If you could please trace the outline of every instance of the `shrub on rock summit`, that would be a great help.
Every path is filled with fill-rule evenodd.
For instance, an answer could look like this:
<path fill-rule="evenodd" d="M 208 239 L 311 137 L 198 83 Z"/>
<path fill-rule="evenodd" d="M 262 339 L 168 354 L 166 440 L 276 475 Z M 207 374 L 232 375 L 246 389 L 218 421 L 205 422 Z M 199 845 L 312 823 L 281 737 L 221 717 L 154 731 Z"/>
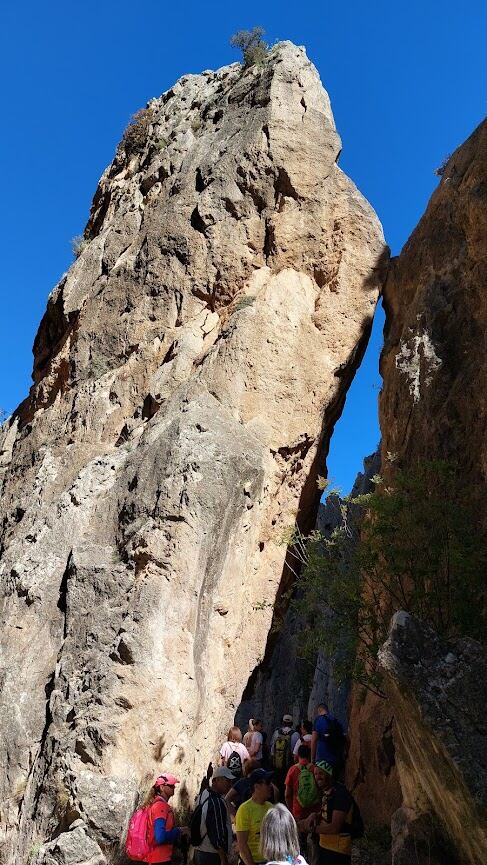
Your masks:
<path fill-rule="evenodd" d="M 244 67 L 248 67 L 253 65 L 262 63 L 268 51 L 268 45 L 262 38 L 265 32 L 263 28 L 259 27 L 255 27 L 250 31 L 244 30 L 238 31 L 231 37 L 230 44 L 234 47 L 238 48 L 243 52 Z"/>

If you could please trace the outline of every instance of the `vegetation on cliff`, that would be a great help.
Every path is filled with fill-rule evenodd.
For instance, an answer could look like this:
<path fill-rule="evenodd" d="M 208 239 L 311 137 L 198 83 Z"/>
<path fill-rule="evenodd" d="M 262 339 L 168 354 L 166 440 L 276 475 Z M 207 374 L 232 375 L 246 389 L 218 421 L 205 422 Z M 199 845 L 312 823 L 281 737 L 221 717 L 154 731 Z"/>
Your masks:
<path fill-rule="evenodd" d="M 468 495 L 456 493 L 455 470 L 448 462 L 426 462 L 411 471 L 396 470 L 390 483 L 376 476 L 374 493 L 342 499 L 342 524 L 327 538 L 315 531 L 306 539 L 294 534 L 291 540 L 294 553 L 302 562 L 295 605 L 307 620 L 301 638 L 301 649 L 305 657 L 315 658 L 319 650 L 335 658 L 335 673 L 340 681 L 352 678 L 381 694 L 381 676 L 377 662 L 377 652 L 387 636 L 392 610 L 404 609 L 435 628 L 441 637 L 468 636 L 482 641 L 485 633 L 485 570 L 487 562 L 487 548 L 476 527 L 476 520 Z M 326 605 L 333 613 L 327 627 L 323 629 L 323 609 Z"/>

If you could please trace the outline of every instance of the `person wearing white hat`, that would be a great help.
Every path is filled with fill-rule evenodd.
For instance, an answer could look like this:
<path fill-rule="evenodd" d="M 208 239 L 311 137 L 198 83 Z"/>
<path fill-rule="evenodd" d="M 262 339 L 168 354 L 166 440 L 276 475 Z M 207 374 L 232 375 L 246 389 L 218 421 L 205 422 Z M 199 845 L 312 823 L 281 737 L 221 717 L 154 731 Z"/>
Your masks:
<path fill-rule="evenodd" d="M 274 731 L 270 744 L 270 748 L 272 763 L 275 775 L 275 781 L 282 797 L 284 791 L 284 783 L 287 772 L 293 762 L 291 746 L 291 739 L 293 731 L 293 717 L 287 713 L 282 716 L 282 726 Z"/>
<path fill-rule="evenodd" d="M 228 859 L 232 844 L 232 826 L 230 814 L 224 797 L 229 791 L 235 781 L 235 777 L 226 765 L 214 769 L 211 781 L 211 787 L 202 791 L 198 799 L 195 813 L 200 819 L 198 827 L 200 842 L 196 847 L 196 865 L 227 865 Z"/>

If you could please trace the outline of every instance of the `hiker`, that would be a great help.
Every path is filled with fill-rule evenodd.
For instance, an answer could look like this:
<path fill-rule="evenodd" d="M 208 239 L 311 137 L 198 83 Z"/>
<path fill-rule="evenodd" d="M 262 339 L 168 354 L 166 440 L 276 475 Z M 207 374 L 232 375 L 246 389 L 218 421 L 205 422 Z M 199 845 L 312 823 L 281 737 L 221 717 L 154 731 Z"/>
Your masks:
<path fill-rule="evenodd" d="M 307 720 L 303 720 L 300 725 L 300 733 L 299 737 L 295 743 L 294 748 L 292 745 L 293 740 L 291 740 L 291 744 L 294 762 L 298 762 L 298 750 L 300 745 L 307 744 L 311 749 L 311 742 L 312 736 L 313 726 L 312 722 Z"/>
<path fill-rule="evenodd" d="M 290 715 L 284 714 L 282 720 L 282 726 L 274 731 L 271 741 L 270 747 L 275 781 L 281 793 L 283 793 L 286 774 L 292 762 L 291 741 L 293 719 Z"/>
<path fill-rule="evenodd" d="M 268 863 L 283 863 L 283 865 L 307 865 L 306 861 L 300 854 L 299 840 L 296 823 L 293 817 L 284 805 L 278 804 L 267 811 L 262 822 L 261 831 L 261 845 L 262 853 Z"/>
<path fill-rule="evenodd" d="M 235 779 L 227 766 L 215 768 L 211 781 L 211 787 L 203 791 L 198 798 L 191 826 L 192 842 L 195 842 L 196 858 L 197 865 L 227 865 L 233 839 L 232 826 L 230 814 L 224 798 L 229 791 Z"/>
<path fill-rule="evenodd" d="M 258 761 L 251 759 L 244 764 L 244 777 L 236 780 L 225 798 L 231 813 L 234 817 L 241 803 L 251 798 L 251 785 L 249 777 L 254 770 L 259 768 Z M 279 802 L 279 791 L 271 779 L 270 790 L 268 800 L 272 804 Z"/>
<path fill-rule="evenodd" d="M 251 798 L 241 804 L 236 815 L 236 830 L 240 865 L 252 865 L 256 862 L 260 865 L 265 861 L 260 845 L 260 833 L 262 821 L 267 811 L 274 806 L 267 800 L 270 794 L 272 773 L 258 767 L 249 776 L 251 787 Z"/>
<path fill-rule="evenodd" d="M 253 725 L 253 732 L 248 749 L 249 757 L 258 761 L 260 767 L 263 756 L 263 722 L 259 719 L 254 719 L 252 723 Z"/>
<path fill-rule="evenodd" d="M 175 785 L 180 782 L 175 776 L 166 772 L 157 778 L 146 799 L 144 806 L 149 809 L 147 835 L 151 847 L 145 862 L 152 864 L 168 863 L 172 860 L 173 846 L 174 842 L 180 839 L 182 835 L 189 835 L 189 829 L 185 827 L 176 828 L 173 810 L 168 800 L 174 795 Z"/>
<path fill-rule="evenodd" d="M 285 781 L 285 798 L 286 804 L 297 822 L 304 819 L 320 810 L 321 798 L 314 776 L 310 760 L 311 753 L 308 745 L 303 744 L 298 747 L 298 763 L 290 767 L 287 773 Z"/>
<path fill-rule="evenodd" d="M 322 796 L 321 815 L 313 814 L 305 820 L 300 822 L 300 829 L 307 828 L 319 836 L 319 844 L 317 848 L 317 857 L 318 865 L 351 865 L 351 847 L 352 839 L 350 823 L 352 819 L 353 805 L 353 798 L 344 785 L 333 781 L 333 766 L 325 761 L 318 761 L 314 768 L 315 780 Z"/>
<path fill-rule="evenodd" d="M 221 765 L 229 768 L 235 779 L 243 777 L 243 769 L 245 762 L 250 759 L 249 752 L 242 742 L 242 735 L 238 726 L 232 726 L 228 732 L 227 740 L 220 749 Z"/>
<path fill-rule="evenodd" d="M 317 710 L 318 714 L 313 725 L 313 731 L 311 741 L 311 762 L 315 763 L 323 760 L 333 766 L 336 775 L 339 769 L 343 766 L 344 758 L 344 754 L 345 738 L 341 724 L 329 711 L 326 703 L 321 703 Z"/>
<path fill-rule="evenodd" d="M 295 727 L 291 735 L 290 745 L 292 754 L 294 753 L 294 749 L 301 738 L 301 733 L 302 721 L 300 721 Z"/>
<path fill-rule="evenodd" d="M 249 750 L 252 737 L 254 730 L 253 723 L 254 725 L 254 719 L 250 718 L 248 724 L 248 728 L 246 732 L 243 737 L 243 743 L 248 750 Z"/>

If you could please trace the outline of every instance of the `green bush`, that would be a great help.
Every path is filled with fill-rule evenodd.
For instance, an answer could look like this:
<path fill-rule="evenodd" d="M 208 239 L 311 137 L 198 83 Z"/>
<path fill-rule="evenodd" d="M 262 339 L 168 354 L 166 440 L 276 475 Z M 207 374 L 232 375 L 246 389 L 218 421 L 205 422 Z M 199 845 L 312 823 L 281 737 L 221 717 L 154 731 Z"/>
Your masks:
<path fill-rule="evenodd" d="M 152 120 L 152 112 L 150 108 L 144 108 L 136 112 L 132 117 L 123 134 L 122 143 L 128 156 L 142 152 L 147 142 L 150 127 Z"/>
<path fill-rule="evenodd" d="M 262 27 L 255 27 L 250 31 L 244 30 L 238 31 L 231 37 L 230 42 L 231 46 L 240 49 L 243 55 L 244 67 L 247 68 L 253 65 L 260 65 L 264 60 L 268 51 L 268 45 L 263 39 L 265 32 Z"/>
<path fill-rule="evenodd" d="M 89 242 L 83 235 L 77 235 L 72 238 L 71 243 L 72 251 L 75 258 L 79 257 L 87 246 Z"/>
<path fill-rule="evenodd" d="M 307 627 L 303 632 L 301 651 L 310 661 L 320 650 L 335 658 L 336 679 L 342 682 L 351 678 L 381 694 L 381 677 L 377 661 L 378 650 L 387 637 L 391 615 L 394 610 L 404 609 L 432 626 L 443 638 L 466 636 L 485 641 L 485 572 L 487 564 L 486 538 L 476 527 L 475 510 L 469 494 L 458 491 L 461 485 L 451 464 L 438 461 L 422 464 L 409 472 L 397 470 L 389 486 L 377 477 L 375 493 L 341 501 L 343 524 L 327 538 L 314 531 L 306 540 L 295 533 L 291 538 L 291 553 L 302 562 L 294 605 L 306 617 Z M 323 628 L 323 608 L 328 607 L 332 613 Z"/>

